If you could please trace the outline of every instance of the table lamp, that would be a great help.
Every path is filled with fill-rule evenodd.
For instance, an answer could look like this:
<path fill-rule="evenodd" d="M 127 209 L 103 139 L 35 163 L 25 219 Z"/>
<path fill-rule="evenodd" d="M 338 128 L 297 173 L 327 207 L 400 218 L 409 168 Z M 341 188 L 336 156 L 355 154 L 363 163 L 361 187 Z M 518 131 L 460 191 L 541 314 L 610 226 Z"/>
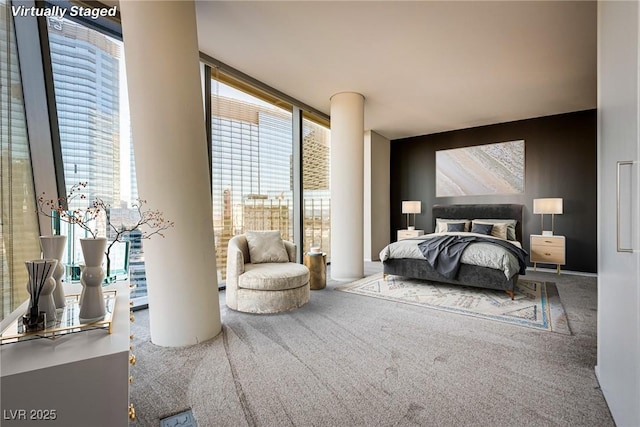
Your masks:
<path fill-rule="evenodd" d="M 407 215 L 407 230 L 415 230 L 415 214 L 421 213 L 421 201 L 402 201 L 402 213 Z M 414 224 L 412 227 L 410 224 L 410 214 L 414 214 Z"/>
<path fill-rule="evenodd" d="M 563 213 L 563 198 L 543 198 L 539 199 L 533 199 L 533 214 L 541 214 L 541 220 L 542 236 L 552 236 L 554 231 L 554 215 Z M 544 214 L 551 214 L 552 218 L 551 226 L 551 230 L 544 230 Z"/>

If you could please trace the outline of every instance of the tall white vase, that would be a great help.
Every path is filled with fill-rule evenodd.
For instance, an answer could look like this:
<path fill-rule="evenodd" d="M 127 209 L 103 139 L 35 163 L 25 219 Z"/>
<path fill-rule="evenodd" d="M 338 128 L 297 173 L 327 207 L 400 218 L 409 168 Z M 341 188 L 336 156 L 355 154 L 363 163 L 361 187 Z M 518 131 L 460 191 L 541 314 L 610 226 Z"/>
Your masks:
<path fill-rule="evenodd" d="M 67 237 L 62 235 L 50 235 L 48 236 L 40 236 L 40 244 L 44 259 L 56 259 L 58 262 L 53 274 L 53 279 L 55 280 L 56 284 L 53 294 L 55 305 L 57 309 L 63 308 L 66 304 L 64 291 L 61 279 L 64 273 L 64 267 L 62 263 L 62 259 Z"/>
<path fill-rule="evenodd" d="M 29 280 L 27 284 L 27 289 L 30 295 L 29 311 L 34 313 L 45 312 L 47 324 L 56 320 L 56 307 L 52 293 L 55 287 L 55 281 L 52 276 L 57 264 L 57 259 L 45 259 L 41 260 L 26 261 L 25 264 L 28 271 Z"/>
<path fill-rule="evenodd" d="M 103 319 L 106 313 L 104 298 L 102 290 L 102 283 L 105 277 L 105 273 L 102 267 L 102 263 L 104 258 L 107 244 L 107 239 L 102 237 L 97 238 L 85 238 L 80 240 L 85 266 L 82 271 L 81 276 L 81 281 L 84 288 L 81 303 L 79 317 L 81 322 L 86 323 L 94 322 Z"/>

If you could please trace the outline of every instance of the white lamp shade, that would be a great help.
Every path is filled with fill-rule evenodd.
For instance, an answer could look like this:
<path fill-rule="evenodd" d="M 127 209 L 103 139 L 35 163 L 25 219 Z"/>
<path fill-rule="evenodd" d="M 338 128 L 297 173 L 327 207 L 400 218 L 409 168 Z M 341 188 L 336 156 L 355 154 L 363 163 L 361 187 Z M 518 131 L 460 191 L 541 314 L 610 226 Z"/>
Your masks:
<path fill-rule="evenodd" d="M 402 213 L 405 214 L 417 214 L 421 213 L 421 201 L 403 201 L 402 204 Z"/>
<path fill-rule="evenodd" d="M 541 199 L 533 199 L 533 214 L 563 214 L 563 198 L 543 198 Z"/>

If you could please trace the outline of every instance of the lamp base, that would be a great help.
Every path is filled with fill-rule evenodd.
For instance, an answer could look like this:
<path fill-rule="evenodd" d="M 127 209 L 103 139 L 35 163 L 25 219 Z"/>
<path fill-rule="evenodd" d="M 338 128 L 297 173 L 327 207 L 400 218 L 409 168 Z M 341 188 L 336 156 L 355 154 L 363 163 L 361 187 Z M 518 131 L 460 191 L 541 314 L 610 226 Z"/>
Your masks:
<path fill-rule="evenodd" d="M 553 231 L 544 231 L 543 229 L 542 234 L 542 236 L 553 236 Z"/>
<path fill-rule="evenodd" d="M 411 231 L 414 230 L 415 230 L 415 226 L 408 226 L 408 227 L 407 229 Z"/>

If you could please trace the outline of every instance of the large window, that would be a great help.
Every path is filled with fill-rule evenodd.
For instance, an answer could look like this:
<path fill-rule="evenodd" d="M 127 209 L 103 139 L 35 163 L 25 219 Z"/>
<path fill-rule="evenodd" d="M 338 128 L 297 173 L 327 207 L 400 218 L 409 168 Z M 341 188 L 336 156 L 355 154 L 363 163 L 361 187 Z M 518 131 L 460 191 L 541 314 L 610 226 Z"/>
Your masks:
<path fill-rule="evenodd" d="M 213 219 L 219 283 L 224 283 L 225 278 L 227 244 L 230 238 L 247 230 L 280 230 L 283 239 L 294 241 L 294 180 L 300 178 L 294 176 L 293 119 L 290 107 L 285 109 L 254 95 L 225 83 L 214 75 L 211 86 L 212 163 Z M 306 253 L 312 245 L 319 246 L 330 256 L 330 197 L 329 176 L 330 132 L 328 128 L 305 118 L 302 127 L 302 178 L 303 198 L 301 204 L 303 223 L 302 248 Z"/>
<path fill-rule="evenodd" d="M 230 238 L 247 230 L 280 230 L 283 239 L 293 241 L 293 219 L 292 166 L 293 152 L 291 112 L 279 108 L 213 79 L 212 84 L 212 148 L 212 185 L 213 219 L 219 283 L 225 279 L 227 245 Z"/>
<path fill-rule="evenodd" d="M 24 106 L 13 20 L 8 0 L 0 0 L 0 80 L 0 181 L 0 321 L 4 318 L 28 298 L 26 289 L 27 277 L 24 261 L 39 258 L 40 252 L 38 238 L 39 233 L 35 205 L 34 185 L 29 152 Z"/>
<path fill-rule="evenodd" d="M 65 181 L 67 190 L 81 182 L 87 182 L 84 201 L 80 199 L 68 208 L 83 208 L 98 196 L 112 207 L 108 213 L 112 223 L 127 223 L 135 220 L 135 211 L 129 207 L 138 198 L 128 113 L 122 42 L 78 23 L 64 19 L 48 18 L 48 30 Z M 139 233 L 131 233 L 130 258 L 129 266 L 130 280 L 137 287 L 131 292 L 134 299 L 146 296 L 146 279 L 144 271 L 144 260 Z M 81 261 L 80 246 L 77 241 L 82 235 L 76 230 L 67 228 L 67 234 L 73 233 L 68 243 L 66 263 L 69 279 L 74 279 L 78 269 L 73 267 Z M 99 235 L 112 237 L 104 224 L 99 229 Z"/>
<path fill-rule="evenodd" d="M 112 206 L 120 204 L 121 190 L 120 173 L 121 169 L 120 112 L 120 77 L 121 43 L 84 26 L 65 19 L 48 18 L 48 26 L 52 67 L 64 170 L 65 183 L 68 189 L 79 182 L 89 182 L 86 192 L 89 202 L 99 197 Z M 68 208 L 78 208 L 87 201 L 77 199 L 77 205 Z"/>
<path fill-rule="evenodd" d="M 330 130 L 325 127 L 307 119 L 303 119 L 302 151 L 303 155 L 302 165 L 303 187 L 303 203 L 304 227 L 303 248 L 306 253 L 311 246 L 320 246 L 323 252 L 327 253 L 327 260 L 330 261 L 330 248 L 331 244 L 330 231 L 330 213 L 331 208 L 330 189 Z"/>
<path fill-rule="evenodd" d="M 212 76 L 211 110 L 212 210 L 219 283 L 225 284 L 226 252 L 229 239 L 248 230 L 279 230 L 284 240 L 296 240 L 301 225 L 301 249 L 306 252 L 311 245 L 320 246 L 327 253 L 330 249 L 329 146 L 329 129 L 305 118 L 301 131 L 301 146 L 294 149 L 294 112 L 291 101 L 282 103 L 270 96 L 261 96 L 244 86 L 230 85 Z M 47 18 L 50 56 L 59 131 L 63 174 L 67 192 L 76 184 L 88 182 L 84 192 L 86 199 L 77 199 L 69 208 L 86 208 L 98 197 L 110 205 L 109 215 L 112 222 L 136 218 L 129 206 L 138 198 L 128 113 L 122 42 L 106 35 L 90 26 L 63 18 Z M 130 247 L 129 278 L 137 287 L 132 294 L 133 298 L 146 296 L 146 282 L 141 239 L 132 234 Z M 83 231 L 62 225 L 60 232 L 69 236 L 63 262 L 67 268 L 65 280 L 78 279 L 82 257 L 78 239 L 85 236 Z M 17 143 L 13 143 L 13 160 L 21 156 L 29 166 L 26 134 L 23 130 L 24 150 L 20 155 Z M 104 220 L 97 234 L 112 238 Z M 302 177 L 296 175 L 299 154 L 302 158 Z M 302 201 L 294 191 L 303 191 Z M 28 200 L 33 206 L 33 189 Z M 3 265 L 9 262 L 9 257 L 3 257 Z M 3 228 L 9 224 L 3 217 Z M 20 181 L 14 178 L 11 185 Z M 5 159 L 3 144 L 3 168 Z M 303 224 L 295 223 L 300 218 Z"/>

